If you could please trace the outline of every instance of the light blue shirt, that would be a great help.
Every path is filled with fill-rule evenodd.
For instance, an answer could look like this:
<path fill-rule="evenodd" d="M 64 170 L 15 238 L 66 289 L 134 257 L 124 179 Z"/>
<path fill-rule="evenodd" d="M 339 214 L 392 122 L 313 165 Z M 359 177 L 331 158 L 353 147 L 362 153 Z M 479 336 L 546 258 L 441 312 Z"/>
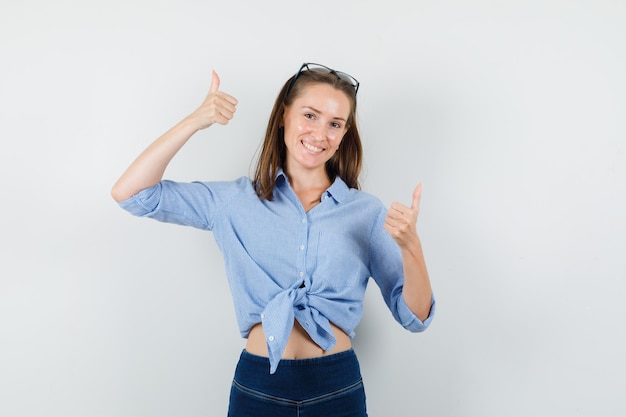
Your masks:
<path fill-rule="evenodd" d="M 316 343 L 327 352 L 337 343 L 329 322 L 339 327 L 352 338 L 362 316 L 364 295 L 369 278 L 373 278 L 380 289 L 384 300 L 396 321 L 411 332 L 421 332 L 428 327 L 435 311 L 434 297 L 429 317 L 423 322 L 407 307 L 402 296 L 403 270 L 400 248 L 383 228 L 387 210 L 380 200 L 366 193 L 350 188 L 338 177 L 322 196 L 320 202 L 306 213 L 284 174 L 279 171 L 273 201 L 259 199 L 249 178 L 243 177 L 231 182 L 204 182 L 182 183 L 165 180 L 120 203 L 121 207 L 135 215 L 212 231 L 223 255 L 241 336 L 246 338 L 254 325 L 261 321 L 268 346 L 271 374 L 276 371 L 296 319 Z"/>

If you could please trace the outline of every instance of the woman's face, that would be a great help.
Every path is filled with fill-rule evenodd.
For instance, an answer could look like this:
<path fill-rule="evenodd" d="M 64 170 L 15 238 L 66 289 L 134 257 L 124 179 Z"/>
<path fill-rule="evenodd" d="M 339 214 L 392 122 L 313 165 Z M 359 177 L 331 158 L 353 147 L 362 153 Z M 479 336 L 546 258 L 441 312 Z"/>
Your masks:
<path fill-rule="evenodd" d="M 347 123 L 351 110 L 350 101 L 344 92 L 338 90 L 327 84 L 315 83 L 307 86 L 291 105 L 285 108 L 283 117 L 285 145 L 287 149 L 286 162 L 286 168 L 289 173 L 301 169 L 312 171 L 319 170 L 324 170 L 325 164 L 336 152 L 348 127 Z"/>

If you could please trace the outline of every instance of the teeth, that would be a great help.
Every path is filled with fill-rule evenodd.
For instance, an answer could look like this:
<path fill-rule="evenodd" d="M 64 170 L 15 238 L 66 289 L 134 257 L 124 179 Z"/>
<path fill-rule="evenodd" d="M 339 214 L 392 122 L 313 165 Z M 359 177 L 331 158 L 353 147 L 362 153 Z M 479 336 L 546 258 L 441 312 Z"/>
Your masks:
<path fill-rule="evenodd" d="M 318 153 L 323 151 L 325 149 L 321 148 L 318 148 L 303 141 L 302 143 L 305 148 L 313 152 L 317 152 Z"/>

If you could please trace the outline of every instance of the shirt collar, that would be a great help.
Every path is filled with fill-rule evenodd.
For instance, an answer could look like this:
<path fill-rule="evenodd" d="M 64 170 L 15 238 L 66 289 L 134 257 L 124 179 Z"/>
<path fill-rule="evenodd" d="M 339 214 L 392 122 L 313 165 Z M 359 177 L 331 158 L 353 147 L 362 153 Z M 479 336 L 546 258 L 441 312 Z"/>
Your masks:
<path fill-rule="evenodd" d="M 349 192 L 349 188 L 341 178 L 337 176 L 331 186 L 327 189 L 325 193 L 330 196 L 338 202 L 342 202 L 346 200 L 348 196 Z M 289 183 L 287 177 L 282 168 L 278 168 L 276 175 L 277 182 L 282 179 L 285 183 Z"/>
<path fill-rule="evenodd" d="M 331 186 L 327 189 L 327 194 L 334 198 L 339 203 L 343 202 L 347 199 L 349 192 L 349 188 L 341 178 L 338 175 L 335 180 Z"/>

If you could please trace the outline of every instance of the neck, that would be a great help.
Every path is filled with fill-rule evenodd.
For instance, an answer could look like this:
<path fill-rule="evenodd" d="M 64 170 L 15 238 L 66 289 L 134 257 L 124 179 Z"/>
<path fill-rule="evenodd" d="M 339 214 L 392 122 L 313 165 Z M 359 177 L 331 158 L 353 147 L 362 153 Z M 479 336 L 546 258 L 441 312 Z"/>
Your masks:
<path fill-rule="evenodd" d="M 320 189 L 324 190 L 328 188 L 331 184 L 330 180 L 324 168 L 313 171 L 314 170 L 298 169 L 295 170 L 285 167 L 285 172 L 293 189 L 297 191 L 316 190 Z"/>

